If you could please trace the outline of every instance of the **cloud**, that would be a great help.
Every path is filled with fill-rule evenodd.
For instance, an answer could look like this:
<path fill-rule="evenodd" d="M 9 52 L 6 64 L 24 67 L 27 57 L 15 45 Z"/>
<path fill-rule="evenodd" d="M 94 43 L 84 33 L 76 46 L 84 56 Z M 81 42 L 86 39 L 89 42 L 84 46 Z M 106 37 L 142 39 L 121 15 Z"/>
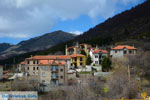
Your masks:
<path fill-rule="evenodd" d="M 0 32 L 0 38 L 4 37 L 13 38 L 11 37 L 16 38 L 28 38 L 30 36 L 27 34 L 25 34 L 13 33 L 1 34 Z"/>
<path fill-rule="evenodd" d="M 78 31 L 71 31 L 73 32 L 68 32 L 76 35 L 79 35 L 83 33 L 84 32 Z"/>
<path fill-rule="evenodd" d="M 57 20 L 66 21 L 64 20 L 72 19 L 72 20 L 77 18 L 82 15 L 87 15 L 93 19 L 99 16 L 103 17 L 105 19 L 114 15 L 117 8 L 117 4 L 119 3 L 124 6 L 128 4 L 134 3 L 140 0 L 0 0 L 0 13 L 1 11 L 0 18 L 0 37 L 6 37 L 23 38 L 47 32 L 49 32 L 52 27 L 57 23 Z M 77 32 L 75 32 L 79 34 L 81 33 Z"/>

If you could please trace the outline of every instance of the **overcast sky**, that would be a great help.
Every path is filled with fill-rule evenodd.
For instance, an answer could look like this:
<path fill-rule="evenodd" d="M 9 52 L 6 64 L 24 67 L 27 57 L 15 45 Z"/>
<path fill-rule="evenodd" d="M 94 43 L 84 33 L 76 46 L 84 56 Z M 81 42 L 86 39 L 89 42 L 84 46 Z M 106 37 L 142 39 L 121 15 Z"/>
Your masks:
<path fill-rule="evenodd" d="M 138 4 L 143 2 L 145 0 L 0 0 L 0 43 L 3 42 L 13 43 L 15 44 L 23 40 L 29 39 L 29 38 L 41 35 L 45 33 L 52 32 L 52 31 L 61 30 L 77 34 L 81 34 L 82 32 L 86 31 L 90 28 L 104 21 L 108 18 L 113 16 Z"/>

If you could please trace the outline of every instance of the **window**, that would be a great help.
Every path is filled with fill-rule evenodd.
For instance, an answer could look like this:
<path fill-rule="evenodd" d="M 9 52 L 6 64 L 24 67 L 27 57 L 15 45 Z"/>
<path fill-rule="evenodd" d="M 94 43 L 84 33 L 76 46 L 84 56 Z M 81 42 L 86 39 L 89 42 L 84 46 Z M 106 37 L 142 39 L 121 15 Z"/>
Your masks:
<path fill-rule="evenodd" d="M 37 69 L 38 71 L 38 66 Z"/>
<path fill-rule="evenodd" d="M 27 69 L 29 70 L 29 66 Z"/>
<path fill-rule="evenodd" d="M 28 62 L 27 60 L 27 64 L 30 64 L 29 60 Z"/>
<path fill-rule="evenodd" d="M 126 51 L 122 52 L 125 54 L 128 52 Z"/>
<path fill-rule="evenodd" d="M 129 54 L 132 54 L 132 51 L 130 49 Z"/>
<path fill-rule="evenodd" d="M 95 58 L 98 58 L 97 54 L 96 56 L 95 54 Z"/>
<path fill-rule="evenodd" d="M 53 66 L 52 65 L 51 70 L 56 71 L 58 71 L 58 66 Z"/>
<path fill-rule="evenodd" d="M 75 61 L 77 61 L 77 58 L 74 58 Z"/>
<path fill-rule="evenodd" d="M 35 64 L 35 61 L 33 61 L 33 64 Z"/>
<path fill-rule="evenodd" d="M 35 70 L 35 67 L 33 67 L 33 70 Z"/>
<path fill-rule="evenodd" d="M 46 66 L 43 66 L 41 67 L 43 71 L 44 70 L 46 69 Z"/>
<path fill-rule="evenodd" d="M 42 72 L 42 77 L 46 77 L 46 73 L 44 72 Z"/>
<path fill-rule="evenodd" d="M 42 83 L 45 83 L 45 80 L 42 80 Z"/>
<path fill-rule="evenodd" d="M 39 61 L 37 61 L 37 64 L 39 64 Z"/>
<path fill-rule="evenodd" d="M 63 76 L 59 77 L 62 79 L 63 79 Z"/>
<path fill-rule="evenodd" d="M 80 63 L 80 66 L 82 66 L 82 63 Z"/>
<path fill-rule="evenodd" d="M 86 47 L 82 46 L 81 45 L 81 49 L 84 49 Z"/>
<path fill-rule="evenodd" d="M 102 59 L 106 57 L 104 56 L 102 56 Z"/>
<path fill-rule="evenodd" d="M 95 64 L 98 64 L 98 61 L 95 61 Z"/>
<path fill-rule="evenodd" d="M 63 70 L 64 69 L 60 69 L 61 73 Z"/>
<path fill-rule="evenodd" d="M 81 56 L 80 59 L 81 62 L 83 60 Z"/>
<path fill-rule="evenodd" d="M 117 50 L 115 50 L 115 53 L 117 53 Z"/>

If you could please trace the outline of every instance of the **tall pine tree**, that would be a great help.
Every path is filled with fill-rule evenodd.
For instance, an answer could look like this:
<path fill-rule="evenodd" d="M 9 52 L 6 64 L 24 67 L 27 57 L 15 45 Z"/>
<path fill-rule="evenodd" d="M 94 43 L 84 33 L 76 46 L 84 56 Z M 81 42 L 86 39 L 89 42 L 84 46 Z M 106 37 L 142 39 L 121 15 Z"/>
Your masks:
<path fill-rule="evenodd" d="M 103 72 L 107 72 L 111 69 L 111 65 L 112 63 L 110 59 L 108 58 L 110 57 L 105 57 L 102 62 L 101 64 L 102 66 L 102 70 Z"/>
<path fill-rule="evenodd" d="M 90 56 L 89 54 L 86 60 L 86 65 L 91 65 L 92 61 Z"/>

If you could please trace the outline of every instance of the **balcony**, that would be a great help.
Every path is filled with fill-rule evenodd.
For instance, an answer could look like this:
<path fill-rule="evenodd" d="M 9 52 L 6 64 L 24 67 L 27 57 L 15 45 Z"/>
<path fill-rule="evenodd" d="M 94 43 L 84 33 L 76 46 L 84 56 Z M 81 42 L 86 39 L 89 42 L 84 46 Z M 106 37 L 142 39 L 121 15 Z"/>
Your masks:
<path fill-rule="evenodd" d="M 51 79 L 58 79 L 58 75 L 56 74 L 52 74 Z"/>
<path fill-rule="evenodd" d="M 53 72 L 58 72 L 58 68 L 52 67 L 51 70 Z"/>

